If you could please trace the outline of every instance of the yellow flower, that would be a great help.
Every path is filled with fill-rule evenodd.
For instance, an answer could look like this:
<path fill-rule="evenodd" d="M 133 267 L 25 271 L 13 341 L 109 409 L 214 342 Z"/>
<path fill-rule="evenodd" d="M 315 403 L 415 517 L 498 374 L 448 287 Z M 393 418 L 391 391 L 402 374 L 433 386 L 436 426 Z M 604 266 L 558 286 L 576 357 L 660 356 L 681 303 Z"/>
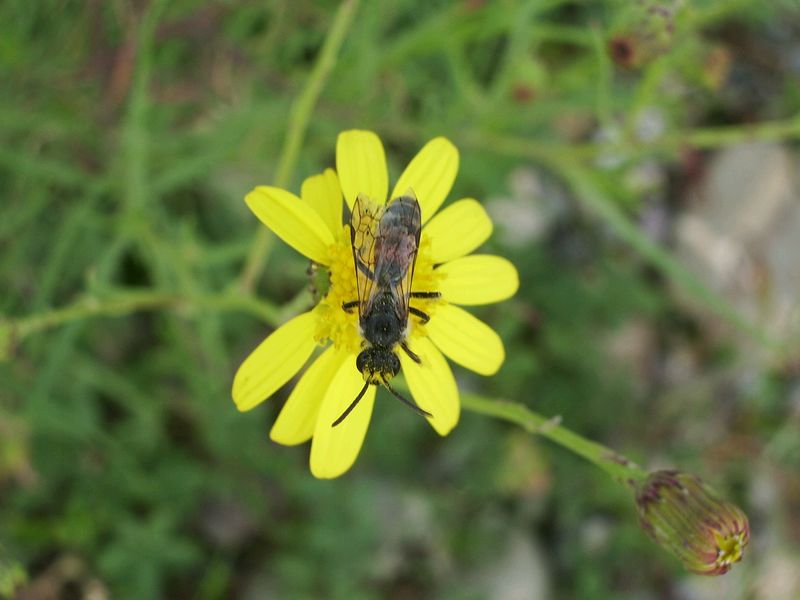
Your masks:
<path fill-rule="evenodd" d="M 267 337 L 244 361 L 234 377 L 232 396 L 239 410 L 249 410 L 265 400 L 299 372 L 320 345 L 326 349 L 310 363 L 289 397 L 270 432 L 271 439 L 287 446 L 311 441 L 310 472 L 318 478 L 336 478 L 351 467 L 361 449 L 373 408 L 377 386 L 370 386 L 360 403 L 340 425 L 332 426 L 365 384 L 355 364 L 362 342 L 358 328 L 358 314 L 345 312 L 341 304 L 357 299 L 356 279 L 348 225 L 343 224 L 343 199 L 351 209 L 360 193 L 379 203 L 387 202 L 388 176 L 383 146 L 378 136 L 369 131 L 353 130 L 339 134 L 336 150 L 336 172 L 330 169 L 303 182 L 300 199 L 286 190 L 265 186 L 257 187 L 244 199 L 255 215 L 281 239 L 314 262 L 328 269 L 330 286 L 325 297 L 313 309 L 290 320 Z M 423 226 L 413 281 L 413 291 L 441 292 L 441 298 L 412 301 L 431 317 L 427 324 L 412 322 L 407 344 L 422 360 L 420 365 L 400 351 L 403 376 L 416 403 L 431 415 L 427 419 L 438 434 L 447 435 L 458 422 L 460 411 L 458 392 L 453 374 L 443 354 L 454 362 L 485 376 L 497 372 L 505 357 L 502 341 L 491 328 L 458 306 L 494 303 L 512 296 L 518 288 L 518 273 L 510 261 L 491 255 L 467 255 L 483 243 L 492 232 L 492 223 L 481 205 L 473 199 L 460 199 L 436 214 L 450 191 L 458 169 L 458 151 L 449 140 L 439 137 L 428 142 L 405 169 L 388 198 L 394 198 L 412 188 L 420 204 Z"/>

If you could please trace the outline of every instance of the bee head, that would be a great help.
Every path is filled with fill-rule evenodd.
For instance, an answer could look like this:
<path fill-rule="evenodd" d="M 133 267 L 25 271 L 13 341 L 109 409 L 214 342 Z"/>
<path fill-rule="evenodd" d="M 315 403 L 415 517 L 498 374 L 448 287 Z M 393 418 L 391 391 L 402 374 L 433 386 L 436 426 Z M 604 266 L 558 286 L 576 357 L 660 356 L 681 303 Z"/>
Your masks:
<path fill-rule="evenodd" d="M 383 386 L 400 401 L 419 414 L 426 417 L 432 417 L 431 413 L 421 408 L 413 401 L 408 399 L 396 391 L 389 381 L 400 372 L 401 365 L 399 358 L 389 347 L 377 347 L 371 346 L 361 351 L 357 357 L 356 364 L 358 369 L 363 375 L 365 383 L 361 390 L 353 401 L 337 419 L 332 423 L 332 427 L 339 425 L 351 412 L 364 396 L 370 384 Z"/>
<path fill-rule="evenodd" d="M 401 367 L 399 358 L 393 351 L 387 348 L 375 347 L 368 347 L 361 351 L 357 357 L 356 364 L 359 371 L 363 375 L 366 382 L 374 384 L 379 384 L 389 380 L 398 374 Z"/>

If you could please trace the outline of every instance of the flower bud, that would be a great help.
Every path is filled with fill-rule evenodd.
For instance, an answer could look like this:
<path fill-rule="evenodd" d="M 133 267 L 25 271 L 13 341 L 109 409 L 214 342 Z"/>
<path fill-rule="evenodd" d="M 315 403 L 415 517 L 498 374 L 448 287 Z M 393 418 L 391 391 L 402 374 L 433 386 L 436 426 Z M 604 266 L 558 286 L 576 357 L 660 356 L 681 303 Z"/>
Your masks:
<path fill-rule="evenodd" d="M 637 488 L 636 499 L 640 523 L 642 527 L 654 541 L 675 555 L 692 572 L 704 575 L 720 575 L 729 571 L 733 564 L 741 560 L 749 539 L 749 522 L 743 511 L 735 505 L 720 499 L 698 477 L 672 470 L 664 470 L 651 473 Z"/>
<path fill-rule="evenodd" d="M 669 51 L 673 44 L 677 14 L 682 7 L 683 2 L 679 0 L 644 0 L 637 2 L 629 2 L 624 10 L 620 12 L 617 23 L 613 27 L 614 32 L 608 44 L 608 51 L 615 63 L 625 68 L 638 68 L 650 62 L 659 56 Z"/>

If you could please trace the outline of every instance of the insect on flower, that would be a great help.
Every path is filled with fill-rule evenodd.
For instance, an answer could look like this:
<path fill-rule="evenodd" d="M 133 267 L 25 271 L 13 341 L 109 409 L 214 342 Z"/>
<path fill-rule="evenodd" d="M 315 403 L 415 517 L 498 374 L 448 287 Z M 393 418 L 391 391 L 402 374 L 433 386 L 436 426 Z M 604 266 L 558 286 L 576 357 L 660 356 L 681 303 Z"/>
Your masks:
<path fill-rule="evenodd" d="M 418 365 L 422 360 L 408 347 L 409 312 L 426 324 L 430 317 L 420 309 L 410 306 L 410 298 L 439 298 L 440 292 L 411 291 L 421 231 L 421 210 L 413 191 L 409 190 L 404 196 L 397 197 L 383 207 L 361 194 L 354 204 L 350 226 L 350 234 L 359 299 L 343 303 L 342 308 L 348 312 L 358 307 L 360 334 L 364 340 L 363 347 L 356 360 L 357 369 L 363 374 L 365 384 L 354 400 L 332 425 L 340 424 L 359 402 L 370 385 L 383 385 L 399 400 L 423 416 L 432 415 L 397 392 L 389 382 L 400 372 L 401 364 L 396 350 L 398 346 Z"/>
<path fill-rule="evenodd" d="M 492 221 L 477 199 L 460 198 L 442 208 L 456 178 L 459 162 L 458 149 L 443 136 L 429 140 L 411 160 L 390 189 L 385 153 L 380 137 L 368 130 L 347 130 L 336 139 L 336 167 L 306 178 L 298 195 L 273 186 L 257 186 L 244 198 L 249 208 L 273 233 L 312 262 L 314 307 L 280 324 L 243 360 L 233 379 L 232 396 L 238 410 L 251 410 L 299 375 L 269 433 L 271 440 L 288 446 L 311 442 L 309 461 L 311 473 L 318 478 L 336 478 L 353 466 L 367 434 L 379 385 L 394 393 L 394 377 L 402 372 L 409 393 L 395 396 L 421 414 L 436 433 L 444 437 L 458 424 L 460 413 L 459 392 L 450 361 L 485 377 L 495 374 L 506 358 L 501 337 L 488 325 L 470 313 L 468 307 L 495 303 L 513 296 L 520 282 L 514 265 L 503 257 L 474 252 L 492 235 Z"/>

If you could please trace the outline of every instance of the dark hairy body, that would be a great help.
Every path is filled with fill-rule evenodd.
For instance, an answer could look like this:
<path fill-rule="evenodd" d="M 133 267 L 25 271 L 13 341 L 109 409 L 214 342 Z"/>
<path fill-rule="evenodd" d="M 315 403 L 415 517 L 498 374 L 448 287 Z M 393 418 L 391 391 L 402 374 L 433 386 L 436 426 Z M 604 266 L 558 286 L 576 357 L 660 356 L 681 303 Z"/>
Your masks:
<path fill-rule="evenodd" d="M 350 311 L 359 308 L 359 327 L 365 346 L 356 358 L 356 366 L 365 378 L 365 385 L 355 399 L 332 426 L 340 424 L 359 402 L 370 385 L 383 385 L 397 398 L 420 414 L 427 416 L 431 415 L 395 391 L 389 381 L 399 373 L 401 366 L 397 351 L 398 345 L 414 362 L 421 363 L 420 358 L 407 346 L 408 314 L 415 314 L 423 323 L 429 320 L 428 314 L 409 306 L 409 298 L 438 298 L 438 292 L 411 292 L 414 268 L 421 233 L 421 215 L 419 205 L 412 193 L 393 199 L 385 208 L 376 205 L 365 198 L 359 197 L 354 206 L 351 221 L 351 239 L 359 296 L 359 300 L 343 303 L 343 310 Z"/>

